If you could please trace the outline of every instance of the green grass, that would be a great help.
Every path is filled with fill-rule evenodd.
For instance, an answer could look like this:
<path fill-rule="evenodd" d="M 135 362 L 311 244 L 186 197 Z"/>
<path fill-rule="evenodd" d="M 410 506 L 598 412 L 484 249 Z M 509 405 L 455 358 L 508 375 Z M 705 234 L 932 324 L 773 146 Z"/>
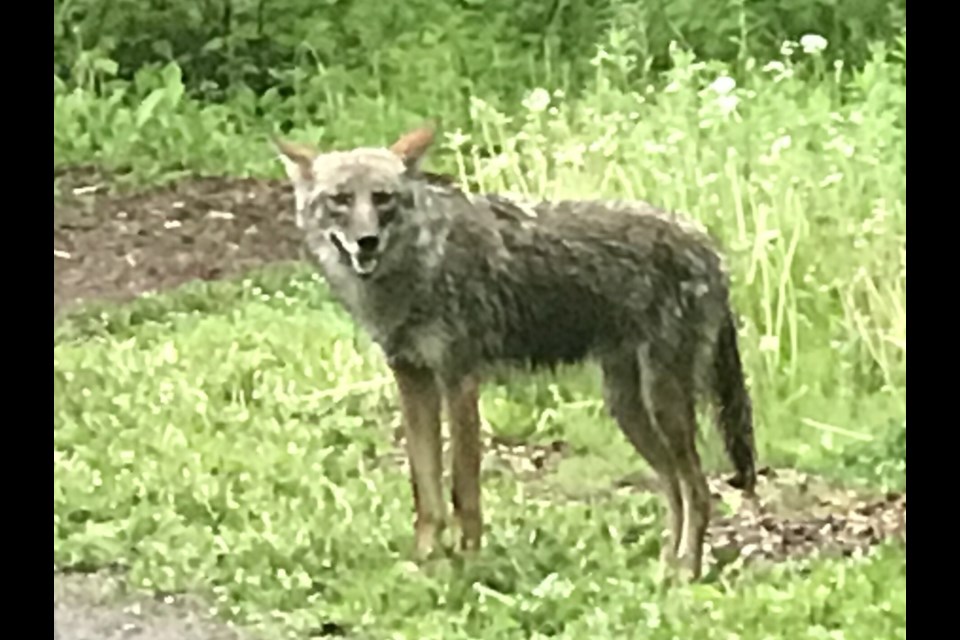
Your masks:
<path fill-rule="evenodd" d="M 209 595 L 222 614 L 247 622 L 301 630 L 333 623 L 380 638 L 390 631 L 409 637 L 473 637 L 497 633 L 519 638 L 533 632 L 618 638 L 648 624 L 653 637 L 724 637 L 735 628 L 745 637 L 768 637 L 767 619 L 776 609 L 777 631 L 784 637 L 826 637 L 840 628 L 849 637 L 895 637 L 903 622 L 905 601 L 888 599 L 905 585 L 904 550 L 891 549 L 856 566 L 837 562 L 774 570 L 774 578 L 754 572 L 664 596 L 655 583 L 660 510 L 652 496 L 615 497 L 599 502 L 549 501 L 503 474 L 489 473 L 484 489 L 491 530 L 483 556 L 475 564 L 444 563 L 419 571 L 409 564 L 411 504 L 406 476 L 389 459 L 396 401 L 379 355 L 323 295 L 323 286 L 304 272 L 270 273 L 259 280 L 192 286 L 174 294 L 68 320 L 55 341 L 55 562 L 67 566 L 125 565 L 135 586 L 166 591 L 193 590 Z M 608 486 L 615 471 L 643 465 L 623 448 L 616 428 L 591 410 L 564 407 L 592 399 L 592 384 L 573 371 L 549 393 L 529 383 L 494 388 L 484 398 L 483 412 L 496 427 L 550 412 L 553 429 L 570 439 L 582 456 L 573 461 L 576 485 Z"/>
<path fill-rule="evenodd" d="M 821 561 L 726 572 L 706 584 L 662 592 L 654 582 L 661 508 L 650 496 L 617 496 L 598 501 L 552 501 L 509 476 L 489 471 L 483 491 L 490 526 L 487 547 L 474 564 L 450 560 L 416 570 L 409 562 L 412 508 L 408 479 L 389 458 L 397 413 L 395 394 L 379 354 L 327 296 L 317 277 L 298 267 L 277 267 L 240 281 L 200 284 L 126 305 L 78 311 L 54 329 L 55 459 L 55 565 L 91 567 L 120 563 L 136 586 L 167 591 L 190 590 L 209 596 L 219 613 L 247 624 L 294 632 L 340 624 L 355 637 L 454 638 L 497 637 L 905 638 L 905 550 L 890 546 L 863 560 Z M 730 88 L 726 68 L 675 52 L 674 68 L 657 89 L 623 87 L 614 69 L 631 61 L 614 50 L 598 61 L 595 85 L 578 101 L 536 91 L 509 116 L 476 99 L 471 126 L 443 141 L 436 162 L 492 189 L 547 195 L 634 196 L 694 214 L 722 240 L 729 256 L 763 463 L 798 467 L 881 488 L 905 486 L 906 343 L 905 314 L 905 71 L 892 54 L 905 58 L 905 37 L 858 71 L 826 69 L 814 55 L 755 65 Z M 149 182 L 183 170 L 280 175 L 263 137 L 274 125 L 256 118 L 250 104 L 204 105 L 184 98 L 175 68 L 135 86 L 111 85 L 103 92 L 55 84 L 55 165 L 92 162 Z M 577 453 L 556 478 L 559 485 L 604 486 L 617 475 L 642 467 L 600 408 L 596 371 L 577 368 L 552 377 L 509 379 L 487 387 L 481 411 L 496 432 L 533 440 L 566 439 Z M 364 142 L 383 144 L 411 124 L 396 104 L 372 124 Z M 702 435 L 710 467 L 725 466 L 714 433 Z M 472 144 L 503 147 L 502 155 L 482 161 L 471 156 Z M 342 147 L 361 141 L 356 117 L 344 130 Z"/>

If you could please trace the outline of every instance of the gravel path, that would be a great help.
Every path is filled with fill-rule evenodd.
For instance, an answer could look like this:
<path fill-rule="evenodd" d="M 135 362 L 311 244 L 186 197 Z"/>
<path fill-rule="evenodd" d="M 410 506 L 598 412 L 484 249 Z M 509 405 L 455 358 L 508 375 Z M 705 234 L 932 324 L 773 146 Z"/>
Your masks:
<path fill-rule="evenodd" d="M 54 640 L 261 640 L 213 618 L 198 600 L 187 598 L 156 599 L 127 593 L 121 579 L 104 573 L 94 574 L 54 574 Z"/>

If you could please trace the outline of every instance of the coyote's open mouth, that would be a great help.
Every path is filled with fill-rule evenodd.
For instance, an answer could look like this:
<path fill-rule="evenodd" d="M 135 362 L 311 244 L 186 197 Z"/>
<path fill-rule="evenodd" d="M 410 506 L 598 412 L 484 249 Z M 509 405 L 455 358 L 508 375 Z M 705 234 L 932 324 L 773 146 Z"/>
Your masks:
<path fill-rule="evenodd" d="M 356 273 L 362 277 L 366 277 L 372 274 L 378 264 L 378 260 L 376 256 L 372 255 L 353 254 L 349 257 L 351 258 L 351 263 Z"/>
<path fill-rule="evenodd" d="M 343 237 L 338 233 L 334 232 L 329 234 L 329 239 L 339 252 L 343 259 L 347 261 L 358 275 L 365 277 L 371 275 L 378 265 L 378 255 L 375 253 L 362 251 L 358 248 L 351 250 L 347 247 Z"/>

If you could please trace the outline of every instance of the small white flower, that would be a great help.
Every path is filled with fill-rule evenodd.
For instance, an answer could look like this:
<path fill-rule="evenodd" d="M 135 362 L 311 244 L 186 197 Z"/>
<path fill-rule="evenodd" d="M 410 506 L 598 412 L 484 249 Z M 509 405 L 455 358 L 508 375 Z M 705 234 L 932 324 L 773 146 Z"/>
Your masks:
<path fill-rule="evenodd" d="M 734 95 L 720 95 L 717 100 L 717 104 L 721 112 L 726 115 L 733 113 L 736 109 L 739 103 L 739 98 Z"/>
<path fill-rule="evenodd" d="M 722 95 L 728 94 L 736 88 L 736 81 L 732 78 L 728 76 L 718 76 L 710 85 L 710 89 L 716 93 Z"/>
<path fill-rule="evenodd" d="M 487 109 L 489 106 L 487 102 L 481 98 L 474 96 L 470 96 L 471 107 L 475 109 L 482 110 Z"/>
<path fill-rule="evenodd" d="M 452 132 L 445 132 L 443 134 L 447 141 L 447 145 L 451 148 L 457 149 L 469 143 L 471 139 L 469 135 L 465 134 L 460 128 Z"/>
<path fill-rule="evenodd" d="M 762 352 L 777 352 L 780 348 L 780 341 L 778 336 L 768 334 L 761 336 L 758 349 Z"/>
<path fill-rule="evenodd" d="M 789 57 L 793 55 L 797 46 L 797 43 L 793 41 L 788 40 L 784 41 L 781 47 L 780 52 L 784 57 Z"/>
<path fill-rule="evenodd" d="M 504 153 L 501 153 L 487 158 L 487 166 L 491 171 L 499 173 L 504 171 L 511 166 L 511 160 L 510 156 Z"/>
<path fill-rule="evenodd" d="M 792 143 L 792 139 L 790 135 L 783 135 L 775 140 L 771 146 L 771 152 L 774 156 L 779 157 L 779 155 L 782 151 L 791 147 Z"/>
<path fill-rule="evenodd" d="M 604 63 L 612 59 L 609 53 L 599 47 L 596 54 L 590 61 L 591 66 L 598 67 Z"/>
<path fill-rule="evenodd" d="M 782 62 L 778 61 L 770 61 L 761 69 L 765 72 L 770 72 L 783 73 L 786 68 Z"/>
<path fill-rule="evenodd" d="M 535 113 L 539 113 L 545 111 L 549 106 L 551 99 L 549 92 L 542 88 L 536 88 L 524 99 L 523 104 L 528 111 Z"/>
<path fill-rule="evenodd" d="M 806 34 L 800 38 L 800 45 L 805 54 L 813 55 L 818 54 L 824 50 L 825 50 L 828 45 L 827 40 L 818 34 Z"/>
<path fill-rule="evenodd" d="M 654 155 L 663 154 L 667 153 L 667 147 L 662 144 L 649 141 L 644 141 L 643 144 L 644 153 L 647 155 Z"/>
<path fill-rule="evenodd" d="M 774 74 L 774 82 L 779 82 L 785 79 L 792 77 L 793 73 L 792 69 L 786 67 L 782 61 L 770 61 L 761 69 L 765 72 L 768 72 Z"/>
<path fill-rule="evenodd" d="M 584 163 L 584 158 L 586 151 L 586 145 L 582 144 L 566 146 L 554 152 L 554 159 L 558 164 L 576 167 L 582 167 Z"/>
<path fill-rule="evenodd" d="M 838 183 L 843 180 L 844 174 L 838 171 L 834 171 L 828 175 L 820 181 L 819 186 L 822 188 L 828 187 Z"/>

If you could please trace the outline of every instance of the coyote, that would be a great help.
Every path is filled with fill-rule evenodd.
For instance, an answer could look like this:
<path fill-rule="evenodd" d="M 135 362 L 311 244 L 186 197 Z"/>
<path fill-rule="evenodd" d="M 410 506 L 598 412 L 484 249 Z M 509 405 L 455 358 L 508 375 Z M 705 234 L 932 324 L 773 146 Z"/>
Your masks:
<path fill-rule="evenodd" d="M 448 181 L 422 172 L 418 166 L 433 140 L 432 128 L 419 128 L 401 137 L 390 147 L 320 153 L 304 146 L 274 139 L 294 189 L 297 219 L 307 250 L 324 275 L 334 296 L 382 349 L 397 385 L 405 430 L 415 508 L 415 555 L 422 559 L 435 550 L 448 521 L 442 483 L 440 402 L 447 404 L 453 455 L 452 508 L 462 551 L 477 550 L 481 544 L 479 383 L 484 374 L 499 365 L 549 367 L 591 359 L 602 368 L 605 406 L 627 438 L 658 475 L 665 493 L 669 525 L 661 560 L 697 579 L 701 576 L 703 543 L 710 514 L 710 496 L 695 444 L 695 400 L 704 396 L 719 406 L 717 420 L 736 473 L 729 483 L 752 495 L 756 479 L 752 409 L 739 354 L 727 273 L 705 230 L 643 202 L 573 201 L 522 203 L 494 195 L 469 195 Z"/>

